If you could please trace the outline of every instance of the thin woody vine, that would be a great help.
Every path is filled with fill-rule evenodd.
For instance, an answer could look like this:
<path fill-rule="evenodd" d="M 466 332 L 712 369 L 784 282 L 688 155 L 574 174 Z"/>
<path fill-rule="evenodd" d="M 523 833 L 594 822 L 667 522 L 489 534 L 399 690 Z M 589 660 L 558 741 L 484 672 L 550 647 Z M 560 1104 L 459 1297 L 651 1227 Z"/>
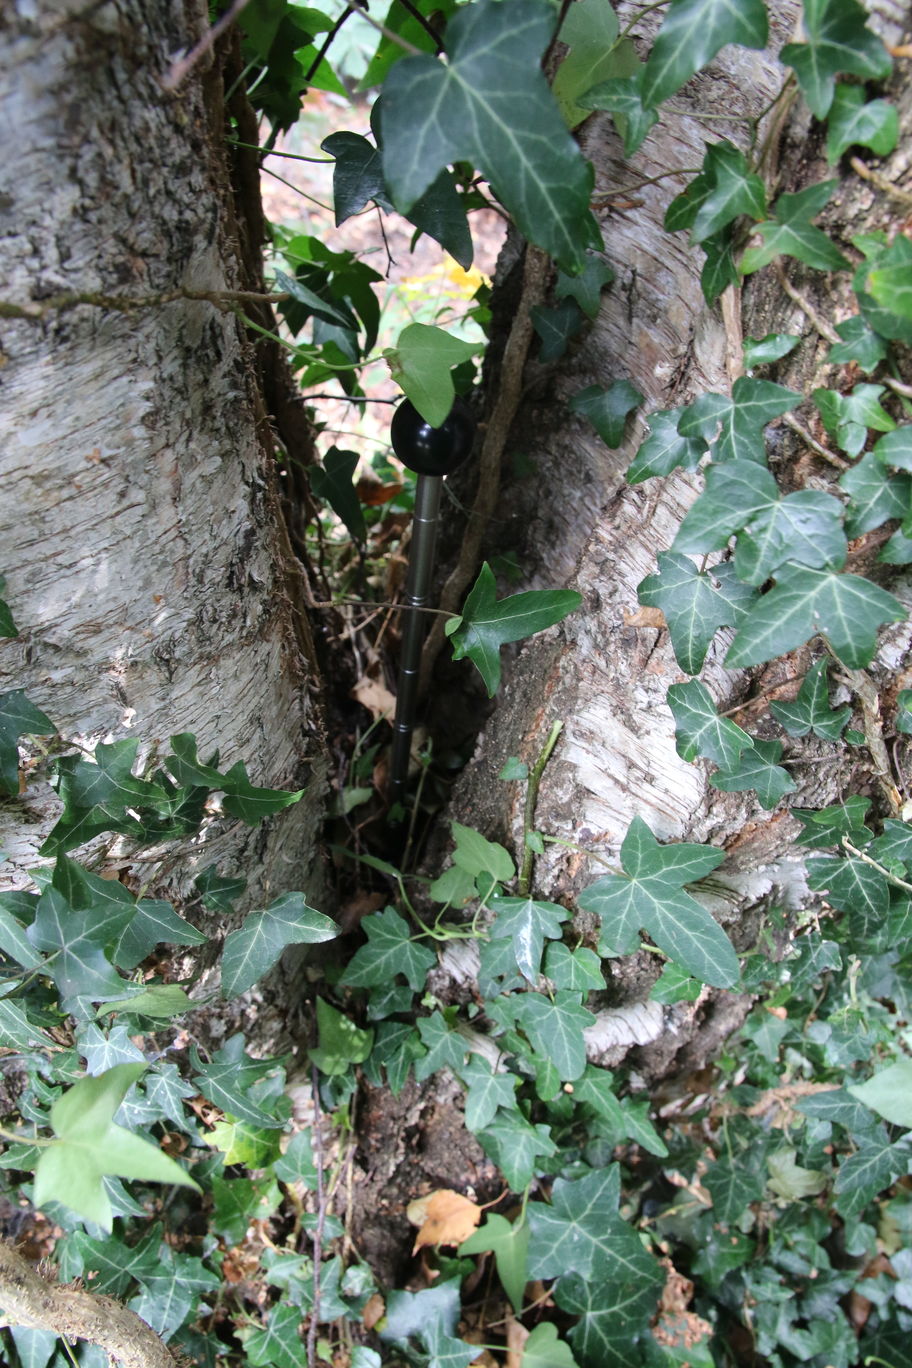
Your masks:
<path fill-rule="evenodd" d="M 856 0 L 808 0 L 800 35 L 780 49 L 781 93 L 738 141 L 708 136 L 704 162 L 669 199 L 665 225 L 701 252 L 707 305 L 760 271 L 771 272 L 827 350 L 806 392 L 771 379 L 806 331 L 747 339 L 732 390 L 647 414 L 648 432 L 626 474 L 632 484 L 697 471 L 703 487 L 638 595 L 668 633 L 685 681 L 667 690 L 680 756 L 709 766 L 713 788 L 754 793 L 760 810 L 795 814 L 809 893 L 798 908 L 767 908 L 756 944 L 736 944 L 716 915 L 726 852 L 710 845 L 662 841 L 636 816 L 614 855 L 588 848 L 589 880 L 569 906 L 537 896 L 534 860 L 556 836 L 536 827 L 536 797 L 565 718 L 506 763 L 501 778 L 525 791 L 521 850 L 454 822 L 450 860 L 432 880 L 363 850 L 351 853 L 391 899 L 363 920 L 360 944 L 316 994 L 312 1128 L 292 1119 L 285 1058 L 262 1059 L 239 1033 L 211 1051 L 189 1042 L 181 1024 L 202 1002 L 198 975 L 175 983 L 159 972 L 162 947 L 204 947 L 197 911 L 215 909 L 235 926 L 219 943 L 221 1001 L 252 993 L 289 946 L 335 940 L 336 924 L 297 890 L 247 911 L 244 870 L 207 868 L 181 908 L 104 874 L 97 836 L 153 847 L 233 823 L 273 821 L 302 796 L 252 785 L 242 758 L 200 758 L 193 735 L 175 734 L 164 757 L 148 758 L 135 738 L 75 749 L 20 688 L 0 699 L 0 781 L 11 805 L 42 780 L 56 786 L 60 811 L 26 887 L 0 894 L 0 1036 L 12 1089 L 2 1132 L 9 1199 L 53 1222 L 60 1281 L 87 1286 L 46 1295 L 15 1253 L 2 1248 L 0 1295 L 11 1358 L 23 1368 L 169 1362 L 172 1350 L 198 1363 L 463 1366 L 476 1360 L 571 1367 L 765 1364 L 902 1365 L 912 1314 L 912 1061 L 909 1056 L 912 833 L 907 782 L 912 693 L 877 660 L 879 642 L 905 661 L 912 535 L 912 244 L 900 225 L 838 241 L 818 225 L 838 184 L 837 174 L 791 193 L 775 185 L 776 116 L 803 99 L 829 165 L 867 180 L 900 217 L 910 194 L 871 164 L 898 146 L 898 110 L 885 93 L 908 48 L 887 49 Z M 367 133 L 331 134 L 336 218 L 393 207 L 460 261 L 472 260 L 467 212 L 493 197 L 527 241 L 522 289 L 479 451 L 474 515 L 425 652 L 425 673 L 446 637 L 497 694 L 501 651 L 533 608 L 550 627 L 579 604 L 571 589 L 497 596 L 481 540 L 530 349 L 554 362 L 597 314 L 614 275 L 591 211 L 592 173 L 571 133 L 593 110 L 610 112 L 631 158 L 682 86 L 729 42 L 758 50 L 768 43 L 768 6 L 687 0 L 643 7 L 623 29 L 605 0 L 579 0 L 558 12 L 546 3 L 404 4 L 393 0 L 369 68 L 381 90 Z M 346 1188 L 361 1084 L 401 1091 L 446 1070 L 463 1089 L 465 1122 L 507 1189 L 487 1205 L 462 1192 L 436 1191 L 413 1213 L 426 1274 L 408 1289 L 380 1287 L 352 1244 Z M 657 963 L 650 999 L 670 1012 L 711 989 L 751 993 L 757 1004 L 717 1062 L 711 1095 L 674 1100 L 658 1115 L 624 1075 L 589 1058 L 607 963 L 646 947 Z M 276 332 L 306 392 L 337 379 L 352 400 L 381 329 L 370 266 L 276 227 L 274 287 L 256 301 L 280 306 Z M 346 15 L 251 3 L 239 16 L 249 91 L 271 156 L 309 84 L 333 90 L 332 49 Z M 407 398 L 434 428 L 472 385 L 478 344 L 428 324 L 409 324 L 385 351 Z M 380 515 L 360 504 L 346 453 L 327 453 L 310 478 L 329 539 L 346 533 L 367 550 Z M 643 398 L 623 375 L 575 394 L 567 408 L 616 450 Z M 733 671 L 799 659 L 786 684 L 726 709 L 700 678 L 711 650 Z M 855 753 L 857 791 L 822 809 L 801 805 L 807 763 Z M 174 300 L 67 295 L 1 303 L 1 316 L 39 323 L 49 310 L 164 308 Z M 435 992 L 440 951 L 456 940 L 473 947 L 477 991 L 465 1002 Z M 800 267 L 848 282 L 852 311 L 826 318 L 797 281 Z M 803 485 L 766 432 L 784 424 L 815 462 Z M 16 564 L 7 564 L 0 630 L 16 644 Z M 243 311 L 246 298 L 188 289 L 184 296 Z M 653 42 L 638 41 L 640 19 L 659 10 Z M 95 1293 L 125 1306 L 99 1324 Z"/>

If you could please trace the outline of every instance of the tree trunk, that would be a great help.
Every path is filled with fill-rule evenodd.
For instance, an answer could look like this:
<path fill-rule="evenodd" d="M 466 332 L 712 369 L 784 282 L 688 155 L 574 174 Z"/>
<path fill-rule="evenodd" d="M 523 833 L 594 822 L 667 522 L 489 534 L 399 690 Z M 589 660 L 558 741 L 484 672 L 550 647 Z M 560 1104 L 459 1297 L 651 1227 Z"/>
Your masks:
<path fill-rule="evenodd" d="M 582 129 L 583 148 L 595 163 L 597 197 L 660 176 L 602 215 L 606 257 L 617 274 L 591 330 L 572 353 L 551 369 L 533 362 L 527 367 L 526 396 L 506 450 L 522 452 L 535 474 L 503 488 L 487 551 L 516 550 L 533 587 L 575 586 L 583 593 L 583 608 L 554 631 L 524 644 L 505 673 L 505 687 L 452 800 L 450 816 L 522 851 L 524 788 L 496 777 L 509 755 L 533 762 L 555 719 L 565 723 L 561 741 L 545 772 L 535 820 L 537 829 L 614 858 L 633 817 L 643 817 L 661 840 L 696 840 L 727 848 L 710 907 L 742 950 L 754 942 L 763 905 L 794 906 L 805 890 L 801 863 L 790 849 L 799 828 L 784 804 L 767 814 L 750 794 L 726 794 L 710 787 L 705 762 L 687 763 L 675 751 L 673 717 L 664 699 L 668 686 L 683 679 L 665 629 L 637 607 L 637 584 L 655 569 L 656 552 L 667 548 L 702 482 L 683 472 L 630 487 L 624 473 L 645 436 L 649 412 L 691 402 L 700 392 L 727 391 L 742 369 L 741 338 L 787 329 L 808 339 L 797 353 L 803 383 L 826 351 L 807 318 L 767 272 L 741 295 L 730 287 L 715 307 L 705 306 L 698 280 L 702 254 L 662 226 L 665 209 L 687 181 L 666 176 L 670 169 L 699 167 L 707 138 L 727 137 L 744 149 L 747 125 L 717 116 L 759 114 L 775 96 L 785 73 L 769 58 L 789 40 L 800 6 L 790 3 L 775 7 L 770 53 L 725 48 L 711 68 L 690 82 L 632 160 L 626 161 L 609 115 L 594 115 Z M 612 962 L 605 1002 L 603 1063 L 616 1064 L 630 1047 L 655 1042 L 634 1057 L 647 1076 L 700 1061 L 747 1009 L 706 989 L 697 1003 L 665 1008 L 644 1001 L 659 970 L 653 955 Z M 773 194 L 828 178 L 820 131 L 798 101 L 782 128 L 760 127 L 770 140 L 767 173 Z M 712 644 L 702 676 L 720 711 L 745 704 L 735 720 L 752 730 L 765 711 L 748 701 L 807 668 L 807 653 L 766 666 L 759 678 L 722 668 L 732 633 L 723 629 Z M 585 422 L 568 411 L 568 400 L 588 384 L 606 385 L 627 378 L 646 398 L 620 449 L 610 452 Z M 854 177 L 844 185 L 826 227 L 839 241 L 895 217 L 895 206 Z M 536 888 L 539 895 L 565 902 L 601 871 L 575 851 L 551 844 L 537 861 Z M 851 765 L 814 766 L 815 747 L 800 743 L 812 763 L 792 770 L 800 786 L 788 805 L 805 807 L 836 801 Z M 893 668 L 908 646 L 908 623 L 881 634 Z M 787 427 L 772 429 L 776 452 L 800 459 L 803 449 Z M 790 261 L 785 266 L 803 290 L 813 275 L 822 289 L 827 279 Z M 905 170 L 909 154 L 901 147 L 882 173 L 891 180 Z M 896 5 L 884 34 L 899 42 L 903 6 Z M 843 301 L 831 284 L 823 306 L 838 321 Z M 903 577 L 893 574 L 890 589 L 903 594 Z M 712 125 L 698 122 L 700 111 L 714 115 Z M 516 289 L 508 276 L 500 291 Z"/>
<path fill-rule="evenodd" d="M 161 849 L 156 886 L 186 891 L 198 869 L 216 860 L 224 871 L 247 873 L 253 899 L 297 887 L 321 896 L 314 860 L 325 778 L 317 663 L 277 495 L 274 426 L 298 423 L 285 448 L 308 441 L 274 355 L 267 358 L 272 393 L 267 405 L 260 381 L 262 355 L 238 315 L 242 308 L 272 323 L 269 303 L 231 292 L 262 292 L 258 196 L 232 198 L 226 157 L 222 65 L 232 59 L 231 37 L 205 53 L 172 90 L 173 63 L 208 30 L 206 5 L 132 0 L 103 4 L 44 3 L 13 3 L 0 19 L 5 81 L 0 94 L 0 127 L 6 149 L 0 207 L 5 225 L 0 247 L 4 411 L 2 532 L 4 592 L 22 634 L 3 646 L 4 688 L 19 687 L 55 721 L 64 737 L 84 746 L 136 734 L 148 756 L 179 731 L 195 732 L 201 757 L 218 749 L 225 767 L 243 759 L 254 784 L 308 789 L 298 806 L 258 832 L 224 820 L 197 849 Z M 56 800 L 37 785 L 24 796 L 30 826 L 3 832 L 7 879 L 21 880 L 56 813 Z M 96 858 L 127 865 L 107 846 Z"/>

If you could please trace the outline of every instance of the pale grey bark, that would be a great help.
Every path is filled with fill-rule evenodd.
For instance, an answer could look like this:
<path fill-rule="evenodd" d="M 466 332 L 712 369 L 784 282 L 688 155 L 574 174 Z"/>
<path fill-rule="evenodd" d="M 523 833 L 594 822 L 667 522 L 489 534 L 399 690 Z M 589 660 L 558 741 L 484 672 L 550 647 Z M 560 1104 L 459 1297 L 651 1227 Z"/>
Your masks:
<path fill-rule="evenodd" d="M 245 760 L 254 784 L 309 789 L 303 801 L 263 832 L 217 821 L 204 843 L 168 852 L 157 877 L 181 884 L 212 860 L 246 873 L 257 897 L 295 887 L 316 888 L 312 867 L 324 772 L 316 708 L 317 679 L 306 625 L 292 596 L 263 410 L 251 362 L 251 343 L 236 315 L 209 302 L 182 300 L 120 312 L 87 304 L 31 319 L 0 319 L 2 410 L 0 567 L 21 636 L 0 646 L 3 688 L 22 687 L 67 736 L 84 745 L 136 735 L 148 755 L 179 731 L 195 732 L 203 757 L 219 749 L 224 766 Z M 2 304 L 18 306 L 88 291 L 140 299 L 172 291 L 227 291 L 245 288 L 224 187 L 222 132 L 204 90 L 220 79 L 211 52 L 173 94 L 162 85 L 174 57 L 197 41 L 207 21 L 205 5 L 122 0 L 99 4 L 17 0 L 0 15 L 0 140 L 5 149 L 0 192 Z M 44 794 L 29 791 L 23 809 L 6 810 L 3 848 L 16 854 L 2 879 L 21 879 L 54 813 Z"/>

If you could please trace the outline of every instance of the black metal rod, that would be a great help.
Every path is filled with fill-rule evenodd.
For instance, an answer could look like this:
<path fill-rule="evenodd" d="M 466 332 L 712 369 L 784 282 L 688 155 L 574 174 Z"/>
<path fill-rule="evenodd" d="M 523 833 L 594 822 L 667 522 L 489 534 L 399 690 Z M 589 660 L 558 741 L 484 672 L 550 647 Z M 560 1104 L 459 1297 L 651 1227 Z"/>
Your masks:
<path fill-rule="evenodd" d="M 408 571 L 405 590 L 400 668 L 390 764 L 390 784 L 393 801 L 400 801 L 406 792 L 417 703 L 422 648 L 426 630 L 426 614 L 420 610 L 429 607 L 443 480 L 440 476 L 419 475 L 416 486 Z"/>

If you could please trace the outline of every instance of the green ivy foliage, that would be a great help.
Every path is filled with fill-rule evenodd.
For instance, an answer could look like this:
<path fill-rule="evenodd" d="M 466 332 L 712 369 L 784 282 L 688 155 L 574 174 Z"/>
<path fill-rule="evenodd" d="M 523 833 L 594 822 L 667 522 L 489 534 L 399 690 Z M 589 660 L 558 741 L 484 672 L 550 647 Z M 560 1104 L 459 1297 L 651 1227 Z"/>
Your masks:
<path fill-rule="evenodd" d="M 252 786 L 244 764 L 201 759 L 189 734 L 138 773 L 138 741 L 122 740 L 77 755 L 21 689 L 0 696 L 0 787 L 10 802 L 41 762 L 63 805 L 28 890 L 0 892 L 0 1039 L 19 1089 L 0 1160 L 16 1196 L 39 1205 L 58 1228 L 60 1274 L 126 1301 L 176 1350 L 198 1364 L 296 1368 L 309 1354 L 301 1324 L 347 1327 L 317 1347 L 322 1363 L 345 1343 L 350 1367 L 461 1368 L 480 1354 L 460 1333 L 460 1283 L 490 1253 L 504 1296 L 527 1330 L 522 1368 L 731 1368 L 747 1359 L 769 1368 L 906 1362 L 912 1303 L 912 1075 L 907 1042 L 912 976 L 912 826 L 900 794 L 889 815 L 860 792 L 824 809 L 793 808 L 810 892 L 801 910 L 769 908 L 758 945 L 737 950 L 710 907 L 711 878 L 725 857 L 715 846 L 661 842 L 640 816 L 629 825 L 615 867 L 588 883 L 571 907 L 538 897 L 507 848 L 454 823 L 452 862 L 428 885 L 371 855 L 360 859 L 398 886 L 397 902 L 363 919 L 363 942 L 315 1002 L 318 1099 L 345 1138 L 360 1079 L 399 1092 L 445 1069 L 464 1090 L 465 1121 L 517 1200 L 486 1216 L 421 1291 L 387 1290 L 374 1345 L 354 1342 L 375 1283 L 364 1263 L 344 1256 L 343 1225 L 325 1208 L 331 1161 L 291 1117 L 285 1059 L 255 1059 L 241 1033 L 206 1051 L 187 1031 L 199 984 L 161 975 L 160 949 L 205 946 L 193 912 L 100 878 L 70 853 L 107 833 L 144 845 L 196 836 L 215 820 L 275 820 L 302 795 Z M 684 681 L 667 691 L 678 753 L 723 792 L 753 791 L 761 808 L 781 813 L 806 761 L 850 744 L 883 785 L 884 736 L 900 751 L 912 729 L 912 690 L 887 691 L 875 722 L 864 671 L 875 659 L 881 627 L 904 619 L 906 606 L 880 583 L 885 567 L 912 563 L 912 426 L 899 349 L 912 341 L 912 244 L 902 231 L 835 243 L 822 226 L 839 180 L 780 194 L 767 181 L 755 125 L 741 144 L 711 136 L 700 168 L 667 206 L 665 225 L 701 254 L 705 300 L 782 260 L 842 277 L 857 312 L 828 324 L 827 380 L 805 395 L 754 371 L 774 365 L 800 342 L 789 333 L 748 340 L 733 390 L 653 413 L 626 476 L 631 484 L 696 471 L 701 489 L 673 542 L 638 588 L 641 605 L 662 612 Z M 665 104 L 726 45 L 766 46 L 770 7 L 761 0 L 669 0 L 645 61 L 606 0 L 575 0 L 562 19 L 546 0 L 392 0 L 363 82 L 381 88 L 366 131 L 329 136 L 337 224 L 368 207 L 400 213 L 465 266 L 473 259 L 467 213 L 490 200 L 555 261 L 554 301 L 534 313 L 541 362 L 555 363 L 595 317 L 614 276 L 589 206 L 594 176 L 572 132 L 592 110 L 610 111 L 629 158 L 666 113 Z M 637 951 L 661 962 L 651 1001 L 667 1014 L 713 987 L 755 1000 L 718 1063 L 711 1090 L 666 1100 L 660 1114 L 620 1076 L 592 1062 L 610 959 Z M 832 167 L 859 147 L 883 158 L 898 144 L 897 111 L 869 86 L 890 76 L 893 62 L 858 0 L 804 0 L 801 31 L 780 50 L 783 100 L 796 84 Z M 273 229 L 285 340 L 304 391 L 336 380 L 351 399 L 381 334 L 377 271 L 311 236 Z M 332 53 L 345 19 L 280 0 L 251 0 L 239 21 L 252 101 L 274 136 L 294 123 L 307 88 L 345 94 Z M 218 947 L 223 997 L 249 992 L 290 946 L 331 940 L 336 926 L 295 890 L 237 917 L 244 878 L 212 866 L 196 878 L 199 903 L 238 922 Z M 582 599 L 562 588 L 498 598 L 494 570 L 485 564 L 448 636 L 496 694 L 501 646 L 559 623 Z M 475 346 L 436 327 L 412 323 L 382 353 L 425 421 L 437 425 L 474 376 Z M 731 670 L 771 663 L 800 650 L 800 675 L 744 728 L 721 708 L 700 676 L 710 655 Z M 567 401 L 610 448 L 620 448 L 643 398 L 622 374 Z M 363 545 L 371 516 L 357 497 L 353 454 L 330 446 L 310 486 Z M 802 486 L 770 453 L 765 429 L 797 415 L 840 478 Z M 256 1248 L 257 1304 L 230 1303 L 230 1334 L 221 1334 L 235 1257 L 252 1225 L 295 1211 L 295 1239 Z M 477 998 L 462 1005 L 435 996 L 437 947 L 457 940 L 477 956 Z M 15 1327 L 7 1345 L 19 1368 L 64 1368 L 64 1352 L 46 1332 Z M 671 1264 L 692 1283 L 689 1307 L 677 1324 L 662 1295 Z M 875 560 L 850 556 L 850 544 L 890 524 Z M 532 784 L 537 773 L 513 756 L 502 780 Z M 16 638 L 14 613 L 0 601 L 0 636 Z M 861 1325 L 846 1314 L 856 1294 L 869 1308 Z M 525 825 L 528 853 L 550 839 Z M 177 1236 L 202 1216 L 200 1238 Z M 76 1361 L 101 1368 L 90 1347 Z"/>

